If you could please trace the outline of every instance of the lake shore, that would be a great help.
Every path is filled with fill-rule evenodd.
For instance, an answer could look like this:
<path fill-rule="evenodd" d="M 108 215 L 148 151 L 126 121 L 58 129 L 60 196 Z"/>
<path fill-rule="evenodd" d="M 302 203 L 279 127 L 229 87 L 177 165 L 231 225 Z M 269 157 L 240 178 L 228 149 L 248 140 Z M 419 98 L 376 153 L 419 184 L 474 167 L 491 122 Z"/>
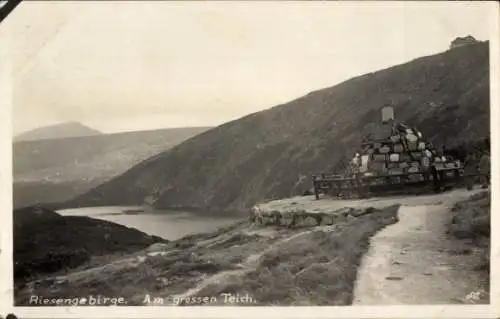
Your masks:
<path fill-rule="evenodd" d="M 164 300 L 164 305 L 205 305 L 204 300 L 209 300 L 212 305 L 236 305 L 227 301 L 227 296 L 242 296 L 240 305 L 350 305 L 357 268 L 364 253 L 368 247 L 368 239 L 380 229 L 396 221 L 397 206 L 392 205 L 388 208 L 372 210 L 355 218 L 349 218 L 335 224 L 316 227 L 309 226 L 292 228 L 251 224 L 248 219 L 210 233 L 190 235 L 167 243 L 157 243 L 133 252 L 95 258 L 77 267 L 29 282 L 16 290 L 16 305 L 30 306 L 30 296 L 39 295 L 48 298 L 67 298 L 72 297 L 85 298 L 90 295 L 112 296 L 119 290 L 127 305 L 154 305 L 154 300 Z M 321 282 L 325 283 L 325 289 L 317 289 Z M 291 291 L 282 287 L 296 288 Z"/>
<path fill-rule="evenodd" d="M 416 266 L 404 272 L 404 265 L 391 264 L 391 256 L 379 253 L 385 239 L 396 245 L 401 240 L 386 238 L 386 233 L 401 229 L 410 242 L 415 242 L 411 236 L 420 236 L 429 222 L 432 227 L 428 229 L 436 239 L 445 235 L 446 223 L 452 220 L 451 209 L 458 203 L 468 201 L 482 191 L 454 190 L 446 193 L 429 195 L 370 199 L 354 201 L 342 201 L 326 198 L 315 202 L 309 197 L 284 199 L 259 205 L 261 216 L 279 214 L 285 219 L 287 215 L 299 214 L 305 219 L 295 225 L 274 223 L 272 217 L 265 222 L 252 223 L 247 219 L 210 232 L 193 234 L 168 242 L 158 242 L 130 251 L 95 256 L 78 266 L 51 274 L 28 282 L 16 289 L 16 305 L 29 307 L 31 295 L 40 295 L 49 298 L 86 298 L 90 295 L 113 296 L 118 292 L 125 301 L 123 305 L 179 305 L 200 306 L 207 305 L 282 306 L 303 305 L 350 305 L 354 303 L 374 303 L 365 292 L 373 280 L 384 282 L 384 287 L 395 287 L 407 277 L 411 279 L 414 273 L 424 276 L 427 269 L 418 268 L 420 261 L 407 264 Z M 373 258 L 378 262 L 397 268 L 404 273 L 391 276 L 383 272 L 372 273 L 369 269 Z M 440 295 L 436 303 L 446 299 L 451 303 L 467 303 L 466 296 L 457 301 L 462 292 L 477 289 L 464 281 L 461 287 L 467 288 L 452 295 Z M 423 251 L 406 246 L 404 255 L 409 258 Z M 407 234 L 408 220 L 418 231 Z M 466 261 L 470 256 L 457 254 L 454 260 Z M 451 269 L 438 267 L 445 279 Z M 319 224 L 315 218 L 323 214 L 331 218 L 323 218 Z M 410 285 L 407 295 L 412 296 L 411 289 L 419 285 Z M 463 268 L 462 273 L 477 271 Z M 419 238 L 416 244 L 426 242 Z M 438 248 L 431 251 L 441 253 Z M 490 208 L 481 204 L 482 209 Z M 442 277 L 427 278 L 437 280 Z M 434 303 L 428 298 L 426 303 Z"/>
<path fill-rule="evenodd" d="M 137 229 L 147 234 L 161 237 L 170 240 L 175 240 L 185 236 L 200 233 L 215 232 L 218 228 L 228 226 L 243 219 L 241 216 L 214 216 L 207 214 L 194 213 L 190 211 L 172 210 L 159 210 L 143 206 L 104 206 L 102 207 L 89 207 L 57 210 L 58 213 L 64 216 L 84 216 L 112 222 L 125 226 Z"/>

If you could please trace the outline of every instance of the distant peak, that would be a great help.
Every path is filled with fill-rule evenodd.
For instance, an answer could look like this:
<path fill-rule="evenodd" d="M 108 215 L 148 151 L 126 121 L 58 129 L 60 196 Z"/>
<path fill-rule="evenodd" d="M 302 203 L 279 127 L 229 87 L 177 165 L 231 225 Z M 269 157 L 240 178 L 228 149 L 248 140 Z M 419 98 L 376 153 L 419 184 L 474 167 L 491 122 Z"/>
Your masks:
<path fill-rule="evenodd" d="M 70 122 L 65 122 L 57 124 L 51 126 L 47 126 L 47 128 L 50 127 L 77 127 L 82 128 L 96 132 L 102 134 L 102 132 L 98 131 L 83 124 L 79 122 L 75 121 L 68 121 Z"/>
<path fill-rule="evenodd" d="M 14 138 L 14 141 L 27 141 L 31 140 L 52 139 L 73 137 L 77 137 L 99 135 L 104 134 L 99 131 L 94 129 L 75 121 L 71 121 L 69 122 L 59 123 L 54 125 L 46 126 L 34 129 L 24 133 L 20 134 Z"/>

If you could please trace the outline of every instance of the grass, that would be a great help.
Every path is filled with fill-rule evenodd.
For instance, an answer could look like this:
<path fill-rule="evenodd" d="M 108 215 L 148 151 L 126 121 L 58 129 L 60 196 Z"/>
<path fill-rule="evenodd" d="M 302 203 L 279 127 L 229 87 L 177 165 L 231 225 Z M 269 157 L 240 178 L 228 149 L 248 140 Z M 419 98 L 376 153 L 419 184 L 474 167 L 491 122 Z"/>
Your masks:
<path fill-rule="evenodd" d="M 113 223 L 82 216 L 62 216 L 50 210 L 39 207 L 29 207 L 14 211 L 14 256 L 14 277 L 16 281 L 21 283 L 39 276 L 53 273 L 61 270 L 74 268 L 91 261 L 91 256 L 101 256 L 116 253 L 129 253 L 143 249 L 156 242 L 165 242 L 160 237 L 150 236 L 137 230 Z"/>
<path fill-rule="evenodd" d="M 449 233 L 459 239 L 467 239 L 480 240 L 484 238 L 490 238 L 490 192 L 486 191 L 473 195 L 465 201 L 457 203 L 452 209 L 454 213 L 453 217 L 449 226 Z"/>
<path fill-rule="evenodd" d="M 451 212 L 453 215 L 448 226 L 448 234 L 452 236 L 457 247 L 462 247 L 453 252 L 454 254 L 469 255 L 475 252 L 478 256 L 477 261 L 474 262 L 474 270 L 480 272 L 481 284 L 480 290 L 487 292 L 480 298 L 489 298 L 490 267 L 491 223 L 490 217 L 491 213 L 491 195 L 490 191 L 485 191 L 471 196 L 466 200 L 458 203 L 452 208 Z M 460 246 L 465 242 L 469 244 L 465 248 Z"/>
<path fill-rule="evenodd" d="M 180 293 L 195 286 L 203 276 L 210 275 L 232 268 L 230 263 L 219 263 L 199 256 L 191 251 L 185 250 L 171 252 L 168 256 L 147 256 L 142 263 L 137 263 L 135 258 L 127 262 L 116 262 L 89 269 L 79 269 L 67 275 L 61 274 L 59 279 L 65 278 L 57 284 L 53 278 L 47 278 L 38 282 L 37 287 L 37 294 L 42 295 L 46 298 L 56 298 L 85 297 L 89 295 L 118 296 L 123 297 L 128 301 L 128 305 L 141 305 L 145 295 L 164 296 Z M 32 293 L 29 288 L 17 291 L 15 299 L 17 306 L 27 305 L 29 298 Z"/>
<path fill-rule="evenodd" d="M 347 305 L 352 302 L 354 285 L 363 254 L 368 250 L 370 237 L 384 227 L 397 221 L 397 205 L 330 226 L 290 228 L 255 227 L 243 222 L 219 230 L 213 233 L 193 235 L 157 246 L 164 255 L 149 256 L 142 251 L 134 253 L 123 252 L 122 258 L 117 257 L 89 267 L 81 266 L 66 273 L 58 273 L 58 279 L 46 277 L 38 282 L 35 290 L 30 289 L 29 282 L 17 291 L 15 299 L 18 306 L 25 305 L 34 292 L 47 298 L 60 297 L 84 297 L 90 294 L 121 296 L 127 300 L 129 305 L 142 305 L 145 295 L 164 298 L 184 294 L 189 290 L 197 287 L 201 289 L 189 297 L 215 296 L 222 300 L 221 294 L 228 293 L 251 296 L 253 302 L 245 305 Z M 268 235 L 258 235 L 261 230 Z"/>
<path fill-rule="evenodd" d="M 211 253 L 210 249 L 196 246 L 197 242 L 206 241 L 218 236 L 223 236 L 242 225 L 238 223 L 232 226 L 223 228 L 211 234 L 190 235 L 176 241 L 162 244 L 162 249 L 167 255 L 148 256 L 142 251 L 130 254 L 130 250 L 139 250 L 138 242 L 127 250 L 119 244 L 125 243 L 132 246 L 130 242 L 125 242 L 123 237 L 111 247 L 101 247 L 114 253 L 114 258 L 107 259 L 102 256 L 94 256 L 85 263 L 80 263 L 78 268 L 72 269 L 67 273 L 61 272 L 51 273 L 65 279 L 58 283 L 51 277 L 46 277 L 37 283 L 37 293 L 49 298 L 85 297 L 91 294 L 97 295 L 122 296 L 132 305 L 141 305 L 145 295 L 149 294 L 157 296 L 177 294 L 194 287 L 203 277 L 212 275 L 227 270 L 235 269 L 234 253 L 223 254 L 223 249 L 230 249 L 232 244 L 243 241 L 249 243 L 253 240 L 246 240 L 239 234 L 232 235 L 227 238 L 216 243 L 216 249 L 222 254 L 216 255 Z M 15 300 L 18 306 L 27 305 L 31 293 L 27 283 L 23 283 L 16 292 Z M 130 236 L 134 234 L 124 232 L 123 236 Z M 94 241 L 90 240 L 86 245 L 93 245 Z M 139 257 L 143 258 L 142 262 L 137 262 Z M 116 253 L 122 253 L 121 259 Z M 137 237 L 129 239 L 138 241 Z M 151 242 L 141 247 L 147 247 Z M 48 255 L 44 252 L 44 258 Z"/>
<path fill-rule="evenodd" d="M 382 228 L 397 221 L 397 205 L 334 226 L 334 231 L 329 232 L 316 228 L 310 231 L 298 230 L 292 231 L 296 233 L 304 233 L 289 240 L 279 241 L 269 249 L 263 253 L 256 268 L 247 272 L 242 276 L 233 276 L 224 281 L 208 286 L 195 295 L 200 296 L 215 296 L 225 293 L 230 293 L 242 295 L 248 294 L 256 301 L 255 305 L 347 305 L 352 304 L 354 285 L 362 257 L 369 248 L 369 239 Z"/>
<path fill-rule="evenodd" d="M 491 224 L 490 216 L 491 208 L 490 204 L 491 196 L 490 191 L 486 191 L 473 195 L 465 201 L 457 203 L 452 209 L 453 216 L 448 226 L 448 233 L 458 240 L 471 240 L 474 247 L 478 249 L 481 253 L 482 263 L 476 267 L 479 270 L 485 272 L 485 275 L 489 276 L 490 262 L 490 246 Z"/>

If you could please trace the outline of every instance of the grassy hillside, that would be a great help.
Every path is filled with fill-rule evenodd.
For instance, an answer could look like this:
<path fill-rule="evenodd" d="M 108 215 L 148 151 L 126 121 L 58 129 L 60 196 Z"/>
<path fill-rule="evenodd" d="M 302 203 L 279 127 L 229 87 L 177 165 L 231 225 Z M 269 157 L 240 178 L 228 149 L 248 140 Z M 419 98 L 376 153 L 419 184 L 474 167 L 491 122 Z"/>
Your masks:
<path fill-rule="evenodd" d="M 460 255 L 473 255 L 477 256 L 477 262 L 472 265 L 474 270 L 479 272 L 483 286 L 477 292 L 477 296 L 472 298 L 473 303 L 477 303 L 489 299 L 490 285 L 490 269 L 491 247 L 491 194 L 490 190 L 485 190 L 484 192 L 473 195 L 466 200 L 455 204 L 450 212 L 451 217 L 447 232 L 453 239 L 456 246 L 455 250 L 455 254 Z"/>
<path fill-rule="evenodd" d="M 110 177 L 123 172 L 140 161 L 167 149 L 191 137 L 208 129 L 204 127 L 195 127 L 191 128 L 180 128 L 110 134 L 95 136 L 20 142 L 13 144 L 13 158 L 14 180 L 19 181 L 47 180 L 54 181 L 89 180 L 96 178 Z"/>
<path fill-rule="evenodd" d="M 93 136 L 102 134 L 101 132 L 94 129 L 88 127 L 77 122 L 68 122 L 34 129 L 30 131 L 20 134 L 14 138 L 15 141 L 27 141 L 48 139 L 63 138 L 72 137 Z"/>
<path fill-rule="evenodd" d="M 446 142 L 448 147 L 489 137 L 489 42 L 456 48 L 437 55 L 420 58 L 405 64 L 351 79 L 335 86 L 317 91 L 285 104 L 221 125 L 137 165 L 123 174 L 69 202 L 64 206 L 82 206 L 142 203 L 145 198 L 159 207 L 186 207 L 217 210 L 245 209 L 257 201 L 300 194 L 310 186 L 310 175 L 316 172 L 333 170 L 342 165 L 347 156 L 352 156 L 362 137 L 379 119 L 380 108 L 386 105 L 393 105 L 397 119 L 417 127 L 436 145 Z"/>
<path fill-rule="evenodd" d="M 57 271 L 62 269 L 75 267 L 90 261 L 93 256 L 100 256 L 119 252 L 123 253 L 137 251 L 157 242 L 167 242 L 161 238 L 154 236 L 150 236 L 137 230 L 109 222 L 82 216 L 62 216 L 50 210 L 40 207 L 27 207 L 13 212 L 14 228 L 14 275 L 16 279 L 22 281 L 40 275 Z"/>
<path fill-rule="evenodd" d="M 191 137 L 208 129 L 204 127 L 195 127 L 191 128 L 181 128 L 110 134 L 94 136 L 15 142 L 13 148 L 14 207 L 31 205 L 36 203 L 64 201 L 84 192 L 123 172 L 143 160 L 168 149 Z"/>
<path fill-rule="evenodd" d="M 448 226 L 448 233 L 458 240 L 466 240 L 471 239 L 475 247 L 481 253 L 484 263 L 477 269 L 484 272 L 488 275 L 488 271 L 490 267 L 491 215 L 491 194 L 489 190 L 472 196 L 467 200 L 456 204 L 451 211 L 453 215 Z"/>
<path fill-rule="evenodd" d="M 297 305 L 307 306 L 320 305 L 350 305 L 353 298 L 354 283 L 362 255 L 367 251 L 370 237 L 384 227 L 397 222 L 398 205 L 392 205 L 337 222 L 333 225 L 288 227 L 263 227 L 251 225 L 246 220 L 210 233 L 192 235 L 167 243 L 157 243 L 135 253 L 115 255 L 107 259 L 94 256 L 93 260 L 82 262 L 74 268 L 79 259 L 73 257 L 67 271 L 52 272 L 49 276 L 40 276 L 38 281 L 25 282 L 16 277 L 15 306 L 28 306 L 31 295 L 39 295 L 45 298 L 80 298 L 92 295 L 116 295 L 118 290 L 129 306 L 143 306 L 146 295 L 164 298 L 165 304 L 196 306 L 207 305 L 203 300 L 204 296 L 216 297 L 218 301 L 208 304 L 213 306 L 236 305 L 224 302 L 223 294 L 227 293 L 252 296 L 252 304 L 238 304 L 242 306 L 255 305 L 265 306 L 278 305 L 286 306 Z M 81 239 L 89 240 L 86 228 L 69 222 L 63 233 L 77 232 L 85 236 Z M 32 253 L 27 260 L 32 260 L 38 254 Z M 106 244 L 108 250 L 118 248 Z M 95 240 L 91 240 L 86 246 L 92 246 Z M 359 214 L 369 209 L 358 209 Z M 124 235 L 132 230 L 122 231 Z"/>
<path fill-rule="evenodd" d="M 22 182 L 14 182 L 13 187 L 13 204 L 14 208 L 19 208 L 44 203 L 55 203 L 71 199 L 78 195 L 86 192 L 100 184 L 106 181 L 106 179 L 95 179 L 91 181 L 80 181 L 58 182 L 46 182 L 42 181 Z"/>

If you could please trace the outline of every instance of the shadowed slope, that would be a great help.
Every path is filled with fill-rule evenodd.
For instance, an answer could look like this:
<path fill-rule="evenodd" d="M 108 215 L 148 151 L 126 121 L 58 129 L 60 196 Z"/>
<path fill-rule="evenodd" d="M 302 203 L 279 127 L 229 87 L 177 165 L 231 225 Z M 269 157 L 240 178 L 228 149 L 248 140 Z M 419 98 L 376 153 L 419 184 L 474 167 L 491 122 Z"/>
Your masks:
<path fill-rule="evenodd" d="M 141 161 L 166 150 L 208 129 L 207 127 L 187 127 L 145 131 L 129 132 L 91 136 L 15 142 L 13 146 L 14 207 L 20 207 L 41 203 L 65 201 L 85 192 L 114 177 L 124 172 Z"/>
<path fill-rule="evenodd" d="M 430 141 L 439 146 L 443 141 L 450 145 L 489 137 L 489 43 L 485 42 L 458 48 L 439 54 L 414 60 L 408 63 L 351 79 L 335 86 L 317 91 L 285 104 L 222 125 L 197 136 L 168 151 L 146 160 L 120 176 L 69 202 L 65 206 L 82 206 L 128 204 L 141 204 L 145 200 L 159 207 L 178 207 L 219 210 L 245 209 L 260 200 L 284 197 L 302 193 L 310 184 L 309 175 L 316 172 L 338 169 L 358 146 L 363 135 L 379 121 L 379 110 L 385 105 L 393 105 L 396 118 L 418 128 Z"/>

